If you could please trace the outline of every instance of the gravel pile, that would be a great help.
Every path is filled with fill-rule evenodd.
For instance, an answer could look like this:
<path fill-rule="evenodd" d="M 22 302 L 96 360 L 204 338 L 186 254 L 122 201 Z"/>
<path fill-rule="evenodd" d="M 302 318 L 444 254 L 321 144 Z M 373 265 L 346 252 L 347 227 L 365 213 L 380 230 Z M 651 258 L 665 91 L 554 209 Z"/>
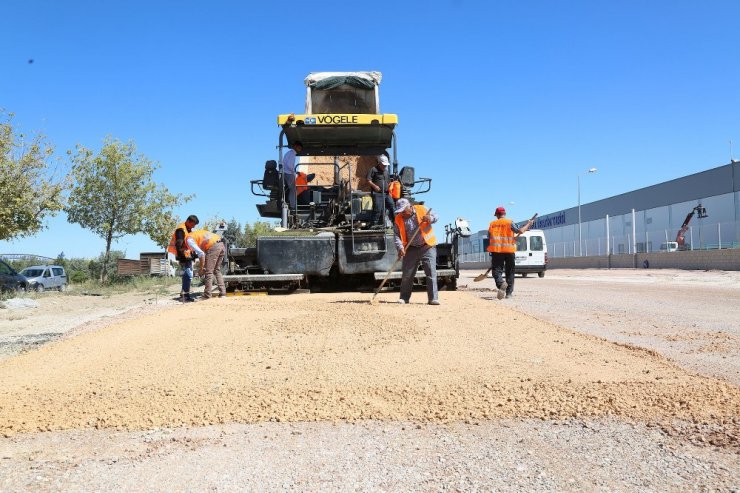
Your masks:
<path fill-rule="evenodd" d="M 27 309 L 23 319 L 0 313 L 0 345 L 23 334 L 50 335 L 54 319 L 66 338 L 0 362 L 0 491 L 566 491 L 740 491 L 740 390 L 737 386 L 740 285 L 724 272 L 649 277 L 642 271 L 611 273 L 591 271 L 560 275 L 555 271 L 543 278 L 517 279 L 517 295 L 513 300 L 495 301 L 484 282 L 472 292 L 442 293 L 442 307 L 427 307 L 420 292 L 406 307 L 391 303 L 397 294 L 381 294 L 379 306 L 369 305 L 370 294 L 346 294 L 232 298 L 185 305 L 142 304 L 142 299 L 81 301 L 77 310 L 72 296 L 50 318 Z"/>

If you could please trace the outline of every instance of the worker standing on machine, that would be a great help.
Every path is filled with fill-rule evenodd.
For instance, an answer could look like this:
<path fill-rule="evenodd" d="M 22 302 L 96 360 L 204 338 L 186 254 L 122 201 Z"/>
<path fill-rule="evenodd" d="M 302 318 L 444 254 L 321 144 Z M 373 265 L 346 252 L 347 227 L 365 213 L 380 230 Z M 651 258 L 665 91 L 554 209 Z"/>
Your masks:
<path fill-rule="evenodd" d="M 283 158 L 283 177 L 286 189 L 287 199 L 291 213 L 295 213 L 296 201 L 296 155 L 301 152 L 303 148 L 302 142 L 296 140 L 292 145 L 290 150 L 286 152 L 285 156 Z"/>
<path fill-rule="evenodd" d="M 495 210 L 496 219 L 489 224 L 489 245 L 487 249 L 491 254 L 493 276 L 498 290 L 497 299 L 509 298 L 513 296 L 515 272 L 516 237 L 527 231 L 533 225 L 531 220 L 521 229 L 516 226 L 511 219 L 505 218 L 506 212 L 505 208 L 501 206 Z"/>
<path fill-rule="evenodd" d="M 193 263 L 195 256 L 193 252 L 186 244 L 186 237 L 199 222 L 198 218 L 194 215 L 189 215 L 185 222 L 178 225 L 172 237 L 167 249 L 168 252 L 173 254 L 179 263 L 182 270 L 181 301 L 186 302 L 192 302 L 196 300 L 191 296 L 190 291 L 193 275 Z"/>
<path fill-rule="evenodd" d="M 368 171 L 367 182 L 372 190 L 373 202 L 373 212 L 370 224 L 385 226 L 385 219 L 382 215 L 383 204 L 385 204 L 385 209 L 392 224 L 395 219 L 394 209 L 395 207 L 394 200 L 389 194 L 387 190 L 390 183 L 389 166 L 389 162 L 388 158 L 384 153 L 377 157 L 377 164 Z"/>
<path fill-rule="evenodd" d="M 407 199 L 402 198 L 397 201 L 395 209 L 395 234 L 394 241 L 399 255 L 402 259 L 402 276 L 398 303 L 403 304 L 409 303 L 412 291 L 413 283 L 420 261 L 426 276 L 426 285 L 429 305 L 439 305 L 437 284 L 436 263 L 436 240 L 431 225 L 438 220 L 437 216 L 422 205 L 411 205 Z"/>
<path fill-rule="evenodd" d="M 223 240 L 218 234 L 210 232 L 206 230 L 194 230 L 189 233 L 186 241 L 189 248 L 194 251 L 200 261 L 200 265 L 199 276 L 205 275 L 205 285 L 203 294 L 203 298 L 207 299 L 211 298 L 211 291 L 214 274 L 215 275 L 220 297 L 226 297 L 226 290 L 222 274 L 221 269 L 225 254 L 225 246 Z"/>

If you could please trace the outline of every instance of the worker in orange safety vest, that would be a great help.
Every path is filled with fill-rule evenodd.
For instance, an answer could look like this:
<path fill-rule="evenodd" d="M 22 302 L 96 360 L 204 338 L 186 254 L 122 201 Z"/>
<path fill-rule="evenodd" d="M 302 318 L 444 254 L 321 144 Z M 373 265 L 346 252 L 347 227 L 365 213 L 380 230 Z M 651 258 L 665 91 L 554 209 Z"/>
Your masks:
<path fill-rule="evenodd" d="M 186 239 L 187 235 L 199 222 L 198 218 L 194 215 L 190 215 L 185 221 L 177 226 L 168 246 L 167 251 L 175 256 L 176 259 L 179 263 L 182 270 L 181 301 L 186 302 L 191 302 L 196 300 L 191 296 L 190 291 L 193 275 L 193 263 L 195 259 L 195 253 L 186 245 Z"/>
<path fill-rule="evenodd" d="M 205 272 L 205 285 L 203 295 L 203 299 L 207 299 L 211 298 L 211 291 L 214 274 L 218 286 L 220 297 L 226 297 L 226 291 L 221 269 L 225 255 L 225 245 L 222 239 L 218 234 L 210 232 L 206 230 L 194 230 L 189 233 L 186 240 L 188 245 L 195 253 L 199 257 L 200 263 L 200 268 L 199 275 L 203 276 Z"/>
<path fill-rule="evenodd" d="M 307 174 L 301 171 L 296 173 L 295 180 L 295 184 L 297 200 L 297 204 L 306 205 L 310 203 L 310 194 L 307 193 L 309 189 L 307 184 L 312 181 L 315 177 L 315 173 Z"/>
<path fill-rule="evenodd" d="M 402 260 L 402 273 L 399 304 L 407 304 L 410 300 L 414 280 L 420 261 L 426 277 L 426 285 L 429 305 L 439 305 L 436 268 L 436 239 L 431 225 L 437 221 L 437 216 L 425 207 L 421 205 L 411 205 L 408 199 L 402 198 L 396 202 L 394 224 L 395 233 L 394 240 L 399 256 Z"/>
<path fill-rule="evenodd" d="M 491 253 L 491 266 L 495 282 L 498 290 L 496 299 L 509 298 L 513 297 L 515 266 L 516 237 L 527 231 L 532 225 L 531 219 L 523 228 L 518 228 L 511 219 L 506 218 L 506 209 L 501 206 L 495 210 L 496 219 L 490 223 L 488 232 L 489 240 L 487 251 Z"/>

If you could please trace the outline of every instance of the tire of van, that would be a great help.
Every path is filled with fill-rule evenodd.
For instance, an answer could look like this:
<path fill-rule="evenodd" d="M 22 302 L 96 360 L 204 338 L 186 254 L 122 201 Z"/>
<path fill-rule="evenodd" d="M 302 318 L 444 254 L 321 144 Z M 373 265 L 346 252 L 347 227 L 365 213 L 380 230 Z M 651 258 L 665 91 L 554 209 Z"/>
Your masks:
<path fill-rule="evenodd" d="M 45 289 L 44 285 L 40 283 L 38 283 L 35 288 L 36 291 L 39 292 L 39 293 L 44 291 Z"/>
<path fill-rule="evenodd" d="M 538 277 L 540 278 L 544 278 L 545 276 L 545 272 L 543 271 L 539 272 L 538 273 Z"/>
<path fill-rule="evenodd" d="M 524 279 L 525 278 L 528 276 L 528 273 L 524 272 L 526 273 L 521 273 L 521 275 Z"/>

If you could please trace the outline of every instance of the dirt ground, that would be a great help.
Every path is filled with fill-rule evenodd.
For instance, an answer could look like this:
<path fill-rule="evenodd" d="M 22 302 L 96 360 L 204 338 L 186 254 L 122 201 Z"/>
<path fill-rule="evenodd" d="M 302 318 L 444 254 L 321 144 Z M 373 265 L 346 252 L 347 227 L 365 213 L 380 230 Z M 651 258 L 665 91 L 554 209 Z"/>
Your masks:
<path fill-rule="evenodd" d="M 655 350 L 680 366 L 697 372 L 726 380 L 740 387 L 740 271 L 633 270 L 629 269 L 597 270 L 582 270 L 560 269 L 547 272 L 542 280 L 535 275 L 515 277 L 515 298 L 505 300 L 508 306 L 553 323 L 620 343 L 634 345 Z M 473 274 L 468 274 L 460 282 L 464 289 L 488 300 L 495 298 L 495 283 L 490 277 L 478 283 L 472 281 Z"/>
<path fill-rule="evenodd" d="M 561 271 L 549 271 L 545 278 L 517 278 L 514 299 L 496 301 L 492 280 L 474 283 L 475 272 L 464 272 L 461 291 L 441 293 L 442 306 L 426 306 L 423 292 L 414 293 L 411 305 L 394 305 L 398 293 L 383 293 L 377 306 L 369 304 L 370 293 L 238 297 L 181 305 L 170 299 L 145 299 L 132 295 L 93 301 L 68 295 L 39 296 L 37 308 L 0 310 L 0 345 L 6 353 L 24 351 L 0 361 L 0 490 L 274 490 L 573 490 L 729 490 L 740 487 L 740 389 L 738 385 L 740 273 L 663 271 Z M 66 334 L 34 349 L 17 341 L 32 334 Z M 56 301 L 57 315 L 47 315 Z"/>

